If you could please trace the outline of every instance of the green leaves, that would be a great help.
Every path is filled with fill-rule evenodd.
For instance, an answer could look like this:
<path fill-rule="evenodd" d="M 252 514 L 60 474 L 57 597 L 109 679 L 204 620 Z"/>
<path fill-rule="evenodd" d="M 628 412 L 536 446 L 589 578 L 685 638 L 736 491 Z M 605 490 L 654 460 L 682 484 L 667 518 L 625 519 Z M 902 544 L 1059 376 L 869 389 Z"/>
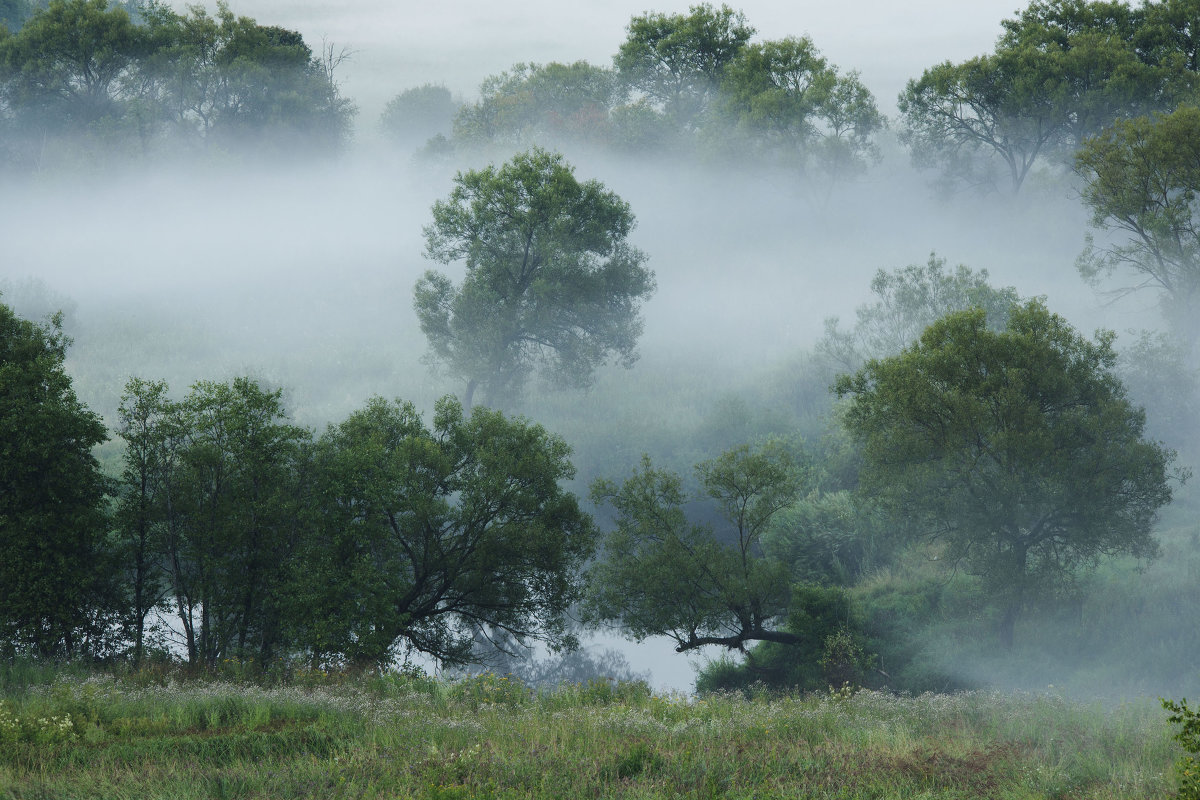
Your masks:
<path fill-rule="evenodd" d="M 523 643 L 538 638 L 557 648 L 570 643 L 565 614 L 579 594 L 575 576 L 594 548 L 594 530 L 574 497 L 560 488 L 559 482 L 573 477 L 567 445 L 538 426 L 481 408 L 467 417 L 456 400 L 439 401 L 432 428 L 427 428 L 411 405 L 375 400 L 321 437 L 316 453 L 322 501 L 320 523 L 305 542 L 307 571 L 301 590 L 306 600 L 302 625 L 317 654 L 339 654 L 356 661 L 382 663 L 398 647 L 410 647 L 452 664 L 470 662 L 477 632 L 497 631 Z"/>
<path fill-rule="evenodd" d="M 1187 41 L 1174 16 L 1164 10 L 1167 4 L 1147 4 L 1136 10 L 1122 3 L 1053 0 L 1032 3 L 1015 19 L 1006 20 L 995 52 L 958 64 L 945 63 L 926 70 L 920 78 L 909 82 L 898 103 L 905 122 L 902 137 L 918 166 L 939 168 L 949 181 L 993 188 L 1006 184 L 1015 194 L 1039 159 L 1052 158 L 1067 162 L 1084 141 L 1115 121 L 1158 110 L 1169 109 L 1192 93 L 1197 76 L 1183 65 L 1191 58 L 1162 44 L 1171 40 L 1186 48 Z"/>
<path fill-rule="evenodd" d="M 787 613 L 790 591 L 787 566 L 762 553 L 761 537 L 773 518 L 794 499 L 798 485 L 797 467 L 788 448 L 773 439 L 754 449 L 743 445 L 695 467 L 705 495 L 713 501 L 729 529 L 718 532 L 708 526 L 689 522 L 684 506 L 689 502 L 677 474 L 655 469 L 648 458 L 621 486 L 602 479 L 592 486 L 593 502 L 611 504 L 617 514 L 616 529 L 606 537 L 602 556 L 588 572 L 589 592 L 586 616 L 594 621 L 616 622 L 635 640 L 661 634 L 676 640 L 680 652 L 711 644 L 741 649 L 747 641 L 764 640 L 792 643 L 797 637 L 773 626 Z"/>
<path fill-rule="evenodd" d="M 1189 318 L 1200 288 L 1200 209 L 1197 205 L 1197 193 L 1200 189 L 1200 108 L 1184 106 L 1170 114 L 1138 118 L 1118 123 L 1085 143 L 1076 160 L 1076 168 L 1088 181 L 1082 196 L 1093 215 L 1092 224 L 1099 229 L 1117 231 L 1125 239 L 1099 248 L 1092 241 L 1076 263 L 1084 277 L 1094 281 L 1119 269 L 1133 271 L 1136 280 L 1125 292 L 1148 286 L 1160 289 L 1171 322 L 1191 339 L 1197 334 Z"/>
<path fill-rule="evenodd" d="M 1124 389 L 1111 371 L 1115 363 L 1111 333 L 1101 333 L 1094 342 L 1082 338 L 1061 318 L 1051 314 L 1036 300 L 1012 308 L 1005 331 L 990 331 L 982 308 L 948 315 L 931 326 L 914 345 L 895 356 L 870 362 L 854 376 L 842 376 L 837 384 L 838 395 L 851 398 L 844 424 L 864 448 L 860 487 L 895 518 L 919 521 L 928 536 L 943 544 L 945 557 L 980 575 L 1006 606 L 1005 635 L 1011 638 L 1011 623 L 1028 596 L 1061 589 L 1078 569 L 1092 565 L 1102 556 L 1126 553 L 1140 557 L 1153 557 L 1157 548 L 1151 532 L 1158 510 L 1171 499 L 1169 467 L 1175 454 L 1141 438 L 1145 416 L 1126 399 Z"/>
<path fill-rule="evenodd" d="M 627 38 L 613 59 L 621 80 L 632 89 L 643 94 L 681 129 L 688 129 L 698 121 L 718 89 L 724 69 L 738 54 L 754 33 L 743 14 L 723 5 L 718 10 L 707 4 L 690 7 L 688 15 L 652 12 L 630 19 Z"/>
<path fill-rule="evenodd" d="M 468 383 L 467 405 L 478 385 L 489 403 L 510 402 L 519 395 L 529 374 L 539 367 L 554 384 L 575 387 L 589 386 L 595 369 L 613 356 L 626 366 L 636 359 L 636 343 L 642 329 L 638 306 L 654 289 L 653 274 L 643 266 L 646 256 L 625 242 L 635 222 L 628 205 L 596 181 L 579 182 L 561 156 L 536 148 L 503 164 L 457 175 L 451 196 L 433 206 L 433 223 L 425 229 L 428 258 L 445 263 L 465 261 L 467 276 L 457 288 L 442 274 L 428 271 L 414 289 L 414 307 L 431 347 L 431 355 Z"/>
<path fill-rule="evenodd" d="M 803 171 L 812 163 L 835 178 L 859 172 L 879 157 L 872 136 L 887 124 L 870 93 L 853 72 L 844 77 L 820 55 L 809 37 L 783 39 L 745 46 L 724 70 L 722 84 L 723 110 L 749 139 L 734 146 L 768 147 L 788 164 Z"/>
<path fill-rule="evenodd" d="M 117 609 L 112 566 L 103 549 L 106 521 L 102 503 L 111 489 L 91 450 L 108 438 L 101 420 L 78 400 L 63 366 L 68 341 L 61 332 L 60 316 L 40 325 L 17 317 L 10 308 L 0 303 L 0 553 L 0 653 L 24 652 L 51 659 L 103 653 L 108 645 L 108 627 Z"/>

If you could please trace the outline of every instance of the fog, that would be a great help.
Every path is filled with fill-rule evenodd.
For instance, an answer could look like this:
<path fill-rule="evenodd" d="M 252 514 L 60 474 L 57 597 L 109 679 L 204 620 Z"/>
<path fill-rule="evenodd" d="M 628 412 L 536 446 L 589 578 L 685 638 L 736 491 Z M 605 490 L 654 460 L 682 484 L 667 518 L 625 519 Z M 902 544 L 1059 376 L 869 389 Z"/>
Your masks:
<path fill-rule="evenodd" d="M 429 82 L 440 83 L 470 99 L 482 78 L 520 62 L 583 61 L 606 65 L 624 37 L 629 18 L 647 11 L 686 12 L 690 2 L 642 4 L 591 0 L 573 3 L 494 3 L 483 0 L 457 0 L 424 7 L 416 15 L 411 8 L 377 0 L 340 3 L 299 3 L 280 0 L 238 0 L 229 6 L 236 13 L 298 29 L 310 43 L 325 40 L 347 46 L 356 53 L 344 71 L 345 88 L 372 121 L 389 98 L 404 88 Z M 916 4 L 898 4 L 874 0 L 856 3 L 853 8 L 811 0 L 789 3 L 758 0 L 730 5 L 743 11 L 762 40 L 809 34 L 825 56 L 845 69 L 858 69 L 886 113 L 894 113 L 895 98 L 907 81 L 941 60 L 959 61 L 982 53 L 992 48 L 999 32 L 999 20 L 1011 16 L 1019 5 L 1010 0 L 982 0 L 968 4 L 941 0 Z"/>
<path fill-rule="evenodd" d="M 343 91 L 359 105 L 355 143 L 342 159 L 308 164 L 242 164 L 235 168 L 133 167 L 121 175 L 43 176 L 0 188 L 0 280 L 40 279 L 53 299 L 70 300 L 68 330 L 77 340 L 68 360 L 82 398 L 111 421 L 126 377 L 164 378 L 178 396 L 194 381 L 250 373 L 285 389 L 297 421 L 320 430 L 376 394 L 409 399 L 428 410 L 437 396 L 463 388 L 436 375 L 421 360 L 426 348 L 411 307 L 413 284 L 431 264 L 421 257 L 430 204 L 449 193 L 453 171 L 482 165 L 483 158 L 442 166 L 421 165 L 379 139 L 376 122 L 385 101 L 407 87 L 441 82 L 469 101 L 481 79 L 521 61 L 610 62 L 630 17 L 646 7 L 605 2 L 500 5 L 476 0 L 412 8 L 383 2 L 307 3 L 244 0 L 229 3 L 234 12 L 300 31 L 314 47 L 323 39 L 354 51 L 339 73 Z M 936 194 L 890 137 L 884 136 L 883 161 L 860 179 L 817 197 L 785 176 L 670 163 L 628 162 L 584 151 L 566 153 L 582 178 L 598 178 L 630 204 L 639 221 L 631 241 L 648 254 L 659 288 L 646 307 L 640 362 L 631 370 L 605 369 L 591 395 L 532 400 L 535 407 L 585 407 L 592 423 L 680 429 L 679 413 L 701 420 L 718 398 L 740 392 L 764 370 L 777 370 L 817 340 L 827 317 L 850 318 L 877 270 L 924 262 L 931 253 L 990 272 L 992 285 L 1013 285 L 1023 297 L 1045 295 L 1048 306 L 1088 333 L 1100 325 L 1120 331 L 1156 325 L 1156 308 L 1151 295 L 1109 304 L 1078 278 L 1074 265 L 1087 229 L 1087 216 L 1070 181 L 1036 174 L 1018 199 Z M 990 49 L 1013 2 L 859 3 L 852 12 L 829 3 L 739 3 L 761 39 L 810 34 L 824 55 L 844 70 L 857 69 L 889 116 L 903 83 L 937 61 L 965 59 Z M 634 671 L 652 670 L 655 686 L 687 690 L 694 680 L 691 662 L 661 642 L 627 650 Z M 574 441 L 581 464 L 598 461 Z M 686 10 L 687 2 L 655 7 L 658 11 Z"/>

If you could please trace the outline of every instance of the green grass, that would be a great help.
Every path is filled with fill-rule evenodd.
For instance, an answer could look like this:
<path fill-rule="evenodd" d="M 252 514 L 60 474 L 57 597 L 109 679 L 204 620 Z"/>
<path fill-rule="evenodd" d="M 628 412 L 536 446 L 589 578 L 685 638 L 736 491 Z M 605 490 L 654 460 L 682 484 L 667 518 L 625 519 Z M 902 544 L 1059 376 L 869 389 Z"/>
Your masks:
<path fill-rule="evenodd" d="M 275 687 L 152 676 L 63 675 L 46 684 L 44 673 L 28 672 L 32 685 L 7 685 L 0 710 L 0 798 L 575 798 L 796 798 L 1162 798 L 1174 789 L 1172 765 L 1181 754 L 1158 704 L 1080 705 L 1052 695 L 977 693 L 904 697 L 864 691 L 852 696 L 745 698 L 741 696 L 655 696 L 642 684 L 593 683 L 537 694 L 508 679 L 489 675 L 448 683 L 411 675 L 345 677 L 303 672 L 292 683 Z"/>

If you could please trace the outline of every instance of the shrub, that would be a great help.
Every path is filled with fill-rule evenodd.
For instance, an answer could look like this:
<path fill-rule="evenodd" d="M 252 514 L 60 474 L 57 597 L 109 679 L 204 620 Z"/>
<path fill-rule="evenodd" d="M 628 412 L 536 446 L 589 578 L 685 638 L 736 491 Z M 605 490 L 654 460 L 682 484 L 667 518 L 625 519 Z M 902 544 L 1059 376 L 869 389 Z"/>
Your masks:
<path fill-rule="evenodd" d="M 1163 698 L 1163 707 L 1172 713 L 1168 719 L 1171 723 L 1180 725 L 1181 729 L 1174 734 L 1173 738 L 1190 754 L 1178 762 L 1176 767 L 1180 783 L 1178 798 L 1182 800 L 1200 800 L 1200 762 L 1197 758 L 1200 754 L 1200 709 L 1190 709 L 1185 698 L 1177 703 Z"/>

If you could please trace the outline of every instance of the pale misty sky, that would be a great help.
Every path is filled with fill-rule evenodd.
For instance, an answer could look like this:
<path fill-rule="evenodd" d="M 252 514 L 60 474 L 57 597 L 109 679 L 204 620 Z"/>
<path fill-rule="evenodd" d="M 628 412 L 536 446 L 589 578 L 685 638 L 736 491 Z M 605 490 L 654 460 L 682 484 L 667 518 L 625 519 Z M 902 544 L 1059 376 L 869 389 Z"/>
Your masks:
<path fill-rule="evenodd" d="M 523 61 L 545 62 L 582 60 L 607 65 L 623 38 L 630 17 L 647 11 L 684 12 L 693 2 L 583 1 L 507 3 L 470 0 L 399 4 L 388 0 L 345 0 L 341 2 L 293 2 L 289 0 L 229 0 L 235 13 L 300 31 L 315 50 L 323 38 L 356 52 L 340 73 L 346 93 L 358 101 L 365 122 L 375 119 L 386 100 L 404 89 L 429 82 L 441 83 L 471 100 L 481 79 Z M 809 0 L 794 2 L 751 0 L 729 5 L 743 10 L 761 39 L 776 39 L 791 35 L 810 35 L 821 52 L 844 70 L 858 69 L 886 114 L 895 113 L 895 97 L 909 78 L 918 76 L 924 68 L 945 60 L 962 60 L 990 50 L 1000 32 L 1000 20 L 1015 15 L 1019 0 L 934 0 L 902 4 L 885 0 L 861 0 L 853 5 Z"/>

